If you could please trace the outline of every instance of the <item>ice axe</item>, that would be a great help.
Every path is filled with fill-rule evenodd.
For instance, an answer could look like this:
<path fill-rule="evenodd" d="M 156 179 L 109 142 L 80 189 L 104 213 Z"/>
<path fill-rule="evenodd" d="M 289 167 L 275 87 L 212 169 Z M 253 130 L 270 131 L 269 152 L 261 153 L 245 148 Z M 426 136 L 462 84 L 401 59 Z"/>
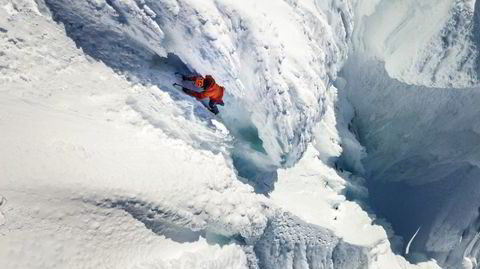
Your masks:
<path fill-rule="evenodd" d="M 183 81 L 188 80 L 193 81 L 195 85 L 197 88 L 201 88 L 204 87 L 205 79 L 201 76 L 193 76 L 194 80 L 190 80 L 193 78 L 188 78 L 187 76 L 182 74 L 178 72 L 175 72 L 175 75 L 181 77 Z"/>
<path fill-rule="evenodd" d="M 174 88 L 175 87 L 179 87 L 184 93 L 188 94 L 192 91 L 190 89 L 186 88 L 181 85 L 177 83 L 173 83 Z"/>

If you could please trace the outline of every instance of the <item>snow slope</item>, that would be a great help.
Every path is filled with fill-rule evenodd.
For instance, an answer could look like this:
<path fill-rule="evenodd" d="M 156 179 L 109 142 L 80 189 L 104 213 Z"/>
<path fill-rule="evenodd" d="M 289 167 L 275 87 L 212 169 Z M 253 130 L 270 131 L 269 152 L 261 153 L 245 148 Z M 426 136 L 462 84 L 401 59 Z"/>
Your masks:
<path fill-rule="evenodd" d="M 433 260 L 413 265 L 392 252 L 387 234 L 354 200 L 367 196 L 362 178 L 335 166 L 340 166 L 356 173 L 365 170 L 360 160 L 366 153 L 348 126 L 355 111 L 336 91 L 346 86 L 336 76 L 346 59 L 353 32 L 353 3 L 348 1 L 267 1 L 121 0 L 0 0 L 0 124 L 2 132 L 0 162 L 0 250 L 0 268 L 351 268 L 439 268 Z M 227 90 L 226 105 L 219 117 L 213 116 L 198 102 L 172 87 L 176 71 L 214 75 Z"/>
<path fill-rule="evenodd" d="M 175 70 L 189 68 L 224 76 L 226 80 L 222 82 L 230 89 L 227 103 L 235 109 L 265 108 L 243 96 L 242 80 L 224 70 L 214 71 L 213 66 L 235 67 L 217 62 L 225 60 L 224 43 L 212 42 L 216 29 L 199 33 L 200 46 L 211 51 L 193 52 L 175 43 L 174 38 L 156 24 L 154 11 L 179 12 L 174 1 L 149 8 L 143 3 L 111 1 L 61 2 L 2 1 L 0 11 L 2 104 L 1 109 L 2 141 L 0 192 L 2 196 L 1 268 L 169 267 L 176 268 L 241 268 L 256 266 L 257 259 L 252 247 L 258 242 L 268 242 L 272 240 L 264 231 L 290 230 L 292 219 L 277 223 L 277 215 L 283 212 L 264 196 L 258 194 L 237 175 L 230 150 L 237 147 L 229 130 L 198 103 L 171 87 Z M 289 141 L 284 154 L 290 153 L 294 144 L 308 139 L 308 132 L 282 132 L 300 124 L 304 126 L 315 119 L 297 116 L 296 120 L 266 123 L 259 133 L 271 132 L 276 139 L 265 139 L 265 159 L 279 160 L 281 154 L 275 141 Z M 362 250 L 343 242 L 324 228 L 315 226 L 313 230 L 325 239 L 316 244 L 318 249 L 339 245 L 335 255 L 345 257 L 338 249 L 349 248 Z M 321 117 L 320 106 L 306 106 L 299 97 L 297 104 L 302 111 Z M 318 266 L 331 266 L 333 252 L 331 248 Z M 327 85 L 324 80 L 316 80 L 319 90 L 312 93 L 320 98 Z M 274 99 L 268 108 L 276 110 L 290 102 Z M 247 113 L 238 115 L 239 120 L 254 122 Z M 225 115 L 224 122 L 234 121 L 236 117 Z M 171 27 L 169 32 L 186 34 L 191 30 L 175 31 Z M 282 11 L 287 12 L 291 6 L 281 3 Z M 312 259 L 294 252 L 295 258 Z M 292 71 L 278 69 L 288 77 Z M 194 23 L 201 23 L 202 17 L 195 17 Z M 297 229 L 302 230 L 309 225 L 302 223 Z M 290 238 L 287 244 L 295 244 L 296 239 Z M 319 71 L 326 77 L 326 69 L 322 67 Z M 286 57 L 309 57 L 313 54 Z M 301 152 L 291 153 L 297 159 Z M 62 24 L 53 23 L 52 17 Z M 241 57 L 235 53 L 234 61 Z M 270 126 L 279 123 L 281 128 Z M 265 70 L 258 78 L 266 76 Z"/>
<path fill-rule="evenodd" d="M 62 27 L 41 16 L 30 5 L 17 6 L 18 12 L 9 16 L 2 8 L 2 80 L 1 103 L 2 147 L 1 194 L 5 199 L 1 209 L 3 213 L 1 268 L 51 268 L 139 266 L 144 263 L 180 265 L 184 263 L 195 265 L 244 268 L 247 262 L 244 253 L 237 245 L 220 247 L 204 242 L 208 229 L 215 229 L 217 234 L 242 234 L 246 237 L 260 235 L 266 225 L 269 208 L 264 198 L 254 194 L 252 188 L 239 182 L 230 161 L 222 153 L 196 149 L 187 141 L 169 136 L 157 125 L 152 124 L 134 109 L 135 100 L 148 96 L 155 106 L 164 108 L 153 115 L 161 118 L 163 114 L 191 124 L 199 129 L 197 133 L 227 146 L 228 134 L 222 126 L 216 127 L 215 121 L 201 120 L 193 116 L 195 108 L 190 100 L 174 101 L 170 95 L 155 86 L 132 85 L 124 76 L 113 72 L 103 64 L 88 58 L 65 36 Z M 38 253 L 38 248 L 50 250 Z"/>
<path fill-rule="evenodd" d="M 298 160 L 310 139 L 312 126 L 323 114 L 322 100 L 328 89 L 328 84 L 338 71 L 346 55 L 347 31 L 351 31 L 351 24 L 343 26 L 343 21 L 334 21 L 333 30 L 313 2 L 300 5 L 295 2 L 284 1 L 272 2 L 245 1 L 240 4 L 233 1 L 204 2 L 192 1 L 179 2 L 175 1 L 101 1 L 95 2 L 83 1 L 73 4 L 69 1 L 45 0 L 45 7 L 52 15 L 53 19 L 65 25 L 67 34 L 88 54 L 103 61 L 109 66 L 134 73 L 141 82 L 162 83 L 163 79 L 138 74 L 139 61 L 145 61 L 156 55 L 166 58 L 166 53 L 172 53 L 178 56 L 192 72 L 214 74 L 226 88 L 228 96 L 226 100 L 231 109 L 224 111 L 224 119 L 229 128 L 241 132 L 240 128 L 257 128 L 265 150 L 275 165 L 285 164 L 290 165 Z M 339 11 L 350 22 L 351 8 L 344 4 Z M 292 20 L 280 20 L 275 17 L 283 18 L 288 17 Z M 266 16 L 269 11 L 275 16 Z M 117 58 L 122 53 L 122 62 Z"/>

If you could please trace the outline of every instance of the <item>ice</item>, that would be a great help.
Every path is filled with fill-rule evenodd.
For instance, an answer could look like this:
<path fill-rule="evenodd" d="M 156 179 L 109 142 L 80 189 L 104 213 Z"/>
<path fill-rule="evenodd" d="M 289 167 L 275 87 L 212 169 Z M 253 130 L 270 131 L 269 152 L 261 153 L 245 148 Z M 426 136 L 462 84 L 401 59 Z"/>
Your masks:
<path fill-rule="evenodd" d="M 405 26 L 404 21 L 417 7 L 415 1 L 329 1 L 135 0 L 93 0 L 77 1 L 55 0 L 0 0 L 0 149 L 0 268 L 233 268 L 439 268 L 434 258 L 445 264 L 477 266 L 476 202 L 475 178 L 475 139 L 479 127 L 461 128 L 474 121 L 475 91 L 467 88 L 461 94 L 413 85 L 414 94 L 395 94 L 396 90 L 405 90 L 405 82 L 426 86 L 474 86 L 472 43 L 461 46 L 471 32 L 453 35 L 457 29 L 467 29 L 473 20 L 454 21 L 475 8 L 466 2 L 427 1 Z M 404 182 L 396 165 L 409 168 L 417 183 L 433 184 L 439 191 L 444 187 L 437 178 L 447 173 L 446 182 L 453 185 L 452 169 L 463 177 L 463 184 L 445 200 L 431 199 L 431 207 L 444 206 L 445 212 L 425 215 L 436 219 L 422 228 L 410 247 L 416 258 L 414 265 L 395 253 L 394 239 L 419 223 L 411 220 L 403 232 L 392 220 L 392 230 L 381 226 L 370 201 L 378 198 L 369 171 L 380 171 Z M 226 88 L 225 105 L 218 116 L 212 115 L 203 105 L 171 85 L 180 82 L 174 72 L 211 74 Z M 413 42 L 406 42 L 410 28 L 426 22 L 425 16 L 438 20 Z M 438 130 L 443 143 L 427 145 L 421 159 L 415 150 Z M 444 105 L 448 109 L 441 116 L 458 121 L 443 126 L 436 114 Z M 440 97 L 424 111 L 421 106 L 433 90 Z M 417 77 L 418 62 L 431 59 Z M 405 108 L 410 100 L 418 101 L 418 110 Z M 424 120 L 414 121 L 419 113 L 430 113 Z M 447 75 L 459 68 L 457 81 Z M 444 146 L 453 139 L 460 141 L 455 147 Z M 385 97 L 377 91 L 367 92 L 386 86 Z M 412 138 L 399 131 L 409 126 Z M 453 135 L 441 136 L 451 129 L 460 130 Z M 422 256 L 425 249 L 439 255 Z M 461 201 L 461 211 L 455 212 L 456 201 Z M 448 40 L 446 49 L 436 41 Z M 355 57 L 362 51 L 367 61 Z M 397 142 L 415 141 L 407 147 Z M 437 119 L 433 129 L 424 128 Z M 379 73 L 373 79 L 366 71 Z M 431 169 L 417 173 L 424 165 Z M 469 155 L 458 163 L 456 157 Z M 381 147 L 382 143 L 399 147 Z M 403 121 L 393 121 L 403 114 Z"/>
<path fill-rule="evenodd" d="M 477 101 L 476 38 L 475 5 L 467 1 L 444 1 L 411 6 L 408 1 L 383 2 L 377 5 L 374 12 L 362 19 L 354 49 L 341 75 L 347 80 L 346 91 L 357 112 L 356 121 L 359 136 L 368 153 L 364 161 L 370 198 L 368 202 L 377 214 L 391 222 L 394 232 L 403 237 L 405 245 L 418 228 L 423 227 L 410 245 L 409 261 L 420 261 L 433 256 L 444 268 L 460 268 L 463 261 L 475 260 L 478 255 L 476 251 L 468 248 L 474 242 L 478 220 L 477 153 Z M 409 28 L 427 25 L 413 35 Z M 421 22 L 428 17 L 430 22 Z"/>
<path fill-rule="evenodd" d="M 357 84 L 349 86 L 349 96 L 357 109 L 359 134 L 369 154 L 364 162 L 370 179 L 370 203 L 380 215 L 386 216 L 393 224 L 395 232 L 407 238 L 411 237 L 419 226 L 423 226 L 410 250 L 427 251 L 440 260 L 454 267 L 459 264 L 466 246 L 474 237 L 473 227 L 478 218 L 477 187 L 476 151 L 474 146 L 477 142 L 476 127 L 476 103 L 477 89 L 440 89 L 412 86 L 390 79 L 381 68 L 379 63 L 366 61 L 359 70 L 356 66 L 354 76 L 352 72 L 353 65 L 348 64 L 344 74 L 355 80 Z M 376 76 L 360 75 L 367 64 Z M 455 252 L 455 259 L 452 253 L 447 261 L 445 253 Z M 368 91 L 356 91 L 359 89 L 368 89 Z"/>

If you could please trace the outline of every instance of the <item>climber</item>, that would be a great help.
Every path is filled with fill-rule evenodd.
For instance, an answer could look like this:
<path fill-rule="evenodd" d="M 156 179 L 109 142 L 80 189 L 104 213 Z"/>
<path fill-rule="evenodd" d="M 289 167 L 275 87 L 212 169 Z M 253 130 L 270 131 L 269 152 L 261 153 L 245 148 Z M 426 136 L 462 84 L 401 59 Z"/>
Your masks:
<path fill-rule="evenodd" d="M 224 87 L 218 85 L 215 81 L 211 75 L 206 75 L 205 78 L 201 76 L 188 76 L 182 75 L 182 81 L 190 81 L 194 82 L 195 86 L 198 88 L 203 88 L 203 92 L 196 92 L 182 86 L 182 90 L 187 94 L 191 96 L 195 97 L 199 100 L 209 98 L 209 103 L 207 108 L 214 114 L 218 114 L 219 112 L 217 105 L 223 106 L 224 104 L 223 100 L 222 100 L 224 92 Z M 181 86 L 181 85 L 174 83 L 174 86 Z"/>

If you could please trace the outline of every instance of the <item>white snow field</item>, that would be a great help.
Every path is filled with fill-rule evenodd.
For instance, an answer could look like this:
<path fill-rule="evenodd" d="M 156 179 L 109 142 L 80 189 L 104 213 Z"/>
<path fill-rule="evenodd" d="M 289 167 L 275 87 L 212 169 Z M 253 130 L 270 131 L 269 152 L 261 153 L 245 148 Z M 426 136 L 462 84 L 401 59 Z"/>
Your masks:
<path fill-rule="evenodd" d="M 477 77 L 475 1 L 435 1 L 301 0 L 0 0 L 0 268 L 230 268 L 275 269 L 328 268 L 335 269 L 478 268 L 478 203 L 476 95 Z M 202 104 L 171 85 L 180 82 L 174 72 L 211 74 L 226 88 L 225 105 L 215 117 Z M 419 35 L 410 35 L 419 25 L 426 25 Z"/>

